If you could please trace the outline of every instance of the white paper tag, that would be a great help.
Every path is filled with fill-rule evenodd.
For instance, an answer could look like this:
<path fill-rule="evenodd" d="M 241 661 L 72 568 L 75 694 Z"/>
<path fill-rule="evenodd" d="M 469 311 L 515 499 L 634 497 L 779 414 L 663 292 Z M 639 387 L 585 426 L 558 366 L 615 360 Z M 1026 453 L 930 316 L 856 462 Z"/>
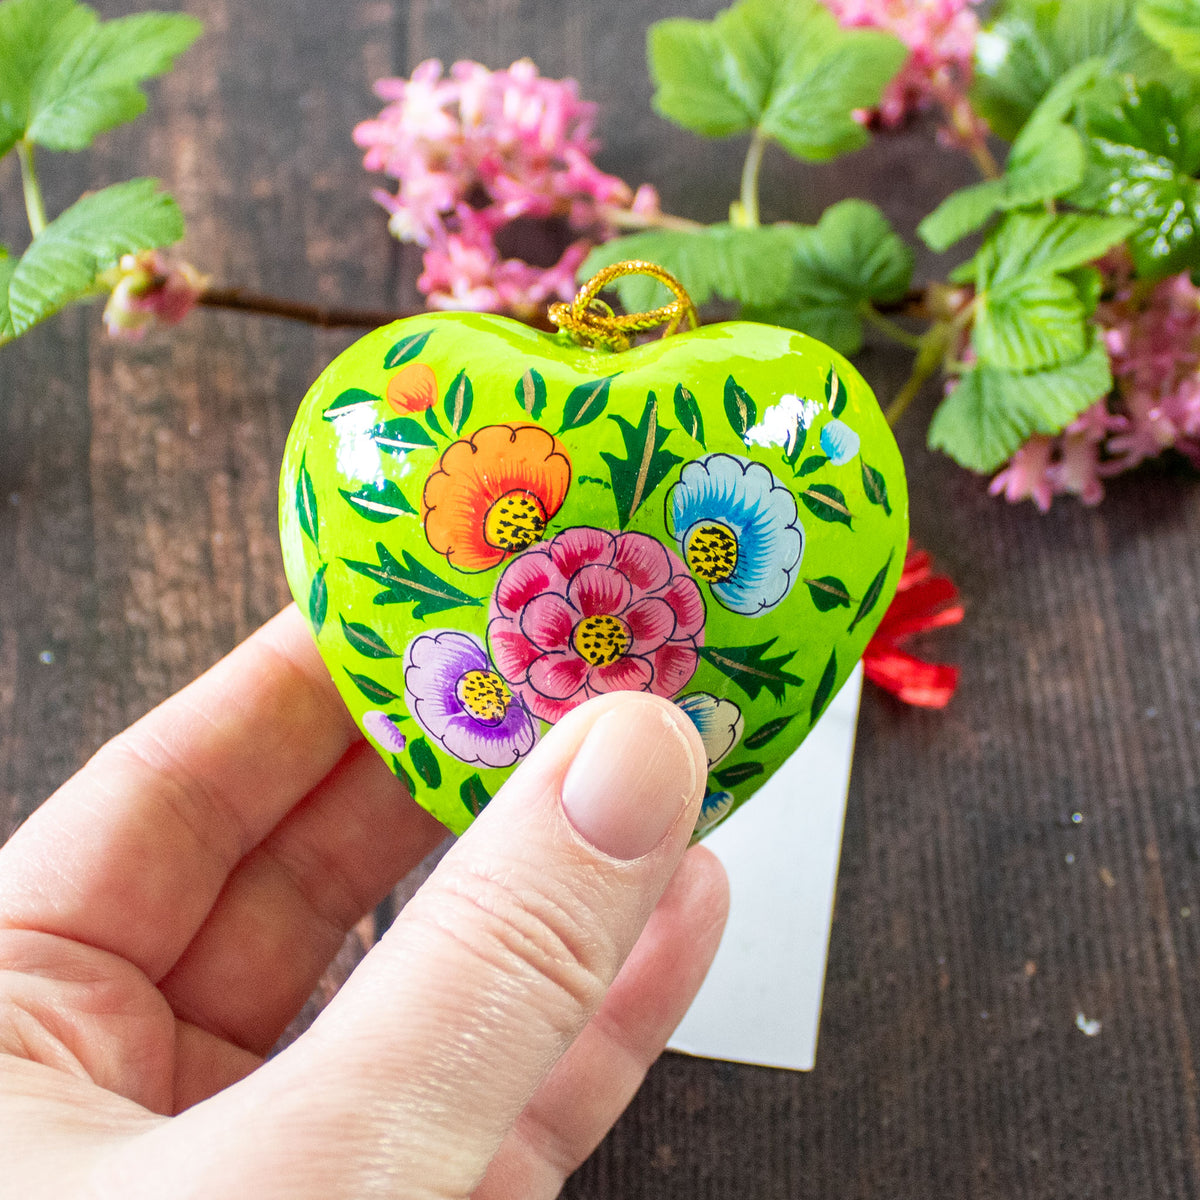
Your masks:
<path fill-rule="evenodd" d="M 703 842 L 723 861 L 730 881 L 731 903 L 728 924 L 710 974 L 667 1047 L 690 1055 L 807 1071 L 814 1065 L 825 968 L 862 677 L 859 664 L 802 745 L 751 800 Z"/>

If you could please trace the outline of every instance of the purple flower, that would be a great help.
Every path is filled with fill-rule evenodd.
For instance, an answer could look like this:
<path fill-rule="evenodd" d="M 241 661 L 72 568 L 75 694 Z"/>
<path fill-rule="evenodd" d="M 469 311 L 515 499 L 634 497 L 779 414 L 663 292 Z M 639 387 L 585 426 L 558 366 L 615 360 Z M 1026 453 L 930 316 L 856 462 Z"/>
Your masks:
<path fill-rule="evenodd" d="M 383 749 L 393 754 L 400 754 L 405 748 L 407 739 L 393 718 L 379 709 L 366 712 L 362 719 L 363 728 Z"/>
<path fill-rule="evenodd" d="M 523 703 L 493 669 L 483 643 L 473 635 L 453 630 L 439 630 L 417 636 L 407 647 L 404 658 L 405 702 L 421 728 L 448 753 L 463 762 L 486 767 L 509 767 L 528 754 L 539 738 L 539 728 Z"/>

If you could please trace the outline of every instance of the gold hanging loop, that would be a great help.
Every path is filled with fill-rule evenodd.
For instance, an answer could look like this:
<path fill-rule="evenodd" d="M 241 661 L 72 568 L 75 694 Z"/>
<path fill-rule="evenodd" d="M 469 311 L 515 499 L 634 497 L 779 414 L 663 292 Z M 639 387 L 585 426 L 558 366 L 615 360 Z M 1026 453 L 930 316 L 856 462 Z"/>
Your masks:
<path fill-rule="evenodd" d="M 682 284 L 661 266 L 644 260 L 630 260 L 613 264 L 601 270 L 584 285 L 570 304 L 559 302 L 550 307 L 548 317 L 553 324 L 570 333 L 573 339 L 583 345 L 600 346 L 619 351 L 629 349 L 630 335 L 664 325 L 663 337 L 676 333 L 684 320 L 692 330 L 699 324 L 695 307 Z M 675 296 L 675 301 L 651 311 L 618 316 L 597 294 L 616 278 L 631 274 L 645 274 L 664 284 Z"/>

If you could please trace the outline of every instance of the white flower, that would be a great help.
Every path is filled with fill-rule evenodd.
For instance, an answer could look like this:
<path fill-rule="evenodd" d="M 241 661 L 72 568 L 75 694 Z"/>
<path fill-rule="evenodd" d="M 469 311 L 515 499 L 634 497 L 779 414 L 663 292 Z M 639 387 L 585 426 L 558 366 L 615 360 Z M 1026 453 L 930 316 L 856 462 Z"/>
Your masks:
<path fill-rule="evenodd" d="M 739 708 L 733 701 L 722 699 L 705 692 L 696 692 L 678 699 L 676 703 L 696 725 L 705 748 L 710 770 L 730 753 L 738 743 L 744 730 L 744 718 Z"/>

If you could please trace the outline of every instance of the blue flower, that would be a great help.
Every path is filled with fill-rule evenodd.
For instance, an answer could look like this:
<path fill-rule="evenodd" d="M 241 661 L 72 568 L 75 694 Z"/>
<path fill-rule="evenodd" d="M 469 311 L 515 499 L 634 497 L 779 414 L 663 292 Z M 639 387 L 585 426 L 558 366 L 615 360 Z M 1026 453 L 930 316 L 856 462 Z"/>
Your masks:
<path fill-rule="evenodd" d="M 832 464 L 837 467 L 850 461 L 859 453 L 860 439 L 858 434 L 844 422 L 837 418 L 828 422 L 822 429 L 820 435 L 820 444 Z"/>
<path fill-rule="evenodd" d="M 704 798 L 693 833 L 693 838 L 716 825 L 729 811 L 734 801 L 733 793 L 722 790 L 713 792 L 707 792 Z"/>
<path fill-rule="evenodd" d="M 705 692 L 694 692 L 675 701 L 697 728 L 705 748 L 710 769 L 724 759 L 734 748 L 740 739 L 744 730 L 744 718 L 736 703 Z"/>
<path fill-rule="evenodd" d="M 795 498 L 766 466 L 735 455 L 719 453 L 705 456 L 686 464 L 666 500 L 666 520 L 692 573 L 709 583 L 715 599 L 730 611 L 755 617 L 774 608 L 786 597 L 794 583 L 805 545 Z"/>

